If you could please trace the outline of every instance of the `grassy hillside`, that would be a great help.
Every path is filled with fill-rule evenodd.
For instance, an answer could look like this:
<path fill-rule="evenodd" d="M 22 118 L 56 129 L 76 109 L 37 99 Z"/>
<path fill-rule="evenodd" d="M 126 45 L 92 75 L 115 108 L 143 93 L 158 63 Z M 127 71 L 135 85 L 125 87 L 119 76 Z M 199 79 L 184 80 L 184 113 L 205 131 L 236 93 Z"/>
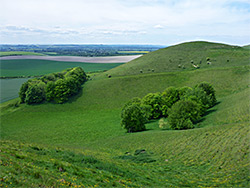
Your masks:
<path fill-rule="evenodd" d="M 42 75 L 54 72 L 58 72 L 68 68 L 77 67 L 77 66 L 81 67 L 86 71 L 84 72 L 100 71 L 107 70 L 115 67 L 119 65 L 121 65 L 121 63 L 93 63 L 71 62 L 63 62 L 47 60 L 24 59 L 23 59 L 18 59 L 20 60 L 1 60 L 0 62 L 1 72 L 1 76 L 9 77 L 16 76 L 29 76 Z"/>
<path fill-rule="evenodd" d="M 5 52 L 7 51 L 1 51 L 0 53 L 0 57 L 6 56 L 10 56 L 25 55 L 37 55 L 40 56 L 45 54 L 33 52 L 16 51 L 11 51 Z"/>
<path fill-rule="evenodd" d="M 232 46 L 224 44 L 205 42 L 188 42 L 158 50 L 147 54 L 130 62 L 109 71 L 108 74 L 115 76 L 143 74 L 155 72 L 183 71 L 195 69 L 194 68 L 191 63 L 192 60 L 194 65 L 199 65 L 200 69 L 211 68 L 225 67 L 229 67 L 243 65 L 249 65 L 249 61 L 250 55 L 249 50 L 241 47 L 236 46 Z M 209 57 L 209 62 L 212 64 L 207 64 L 207 57 Z"/>
<path fill-rule="evenodd" d="M 250 103 L 249 99 L 250 91 L 249 85 L 250 65 L 237 64 L 206 68 L 195 70 L 156 72 L 145 74 L 139 74 L 120 76 L 125 73 L 122 64 L 121 68 L 122 72 L 110 78 L 106 78 L 106 73 L 96 76 L 84 84 L 82 92 L 67 103 L 61 105 L 51 104 L 31 105 L 17 104 L 15 100 L 0 104 L 1 116 L 1 149 L 0 184 L 14 187 L 21 186 L 31 187 L 46 186 L 53 186 L 104 187 L 130 187 L 249 187 L 249 150 L 250 146 L 249 141 L 250 132 L 249 124 L 250 116 L 249 109 Z M 205 80 L 215 87 L 218 100 L 218 104 L 208 111 L 204 117 L 197 125 L 197 129 L 179 131 L 169 130 L 159 130 L 158 121 L 151 121 L 146 125 L 147 131 L 130 134 L 125 132 L 120 126 L 120 112 L 123 105 L 133 97 L 142 97 L 150 92 L 159 92 L 170 86 L 193 86 Z M 119 71 L 119 66 L 111 71 Z M 241 61 L 241 57 L 234 60 Z M 187 49 L 186 43 L 183 48 Z M 145 151 L 141 153 L 137 150 Z"/>

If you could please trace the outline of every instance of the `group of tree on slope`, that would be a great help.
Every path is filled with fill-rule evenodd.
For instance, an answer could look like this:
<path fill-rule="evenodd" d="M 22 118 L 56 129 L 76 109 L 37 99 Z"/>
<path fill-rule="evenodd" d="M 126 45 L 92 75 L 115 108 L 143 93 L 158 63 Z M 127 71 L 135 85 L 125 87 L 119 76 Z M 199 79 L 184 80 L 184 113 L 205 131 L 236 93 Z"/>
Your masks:
<path fill-rule="evenodd" d="M 63 103 L 69 100 L 70 97 L 76 94 L 80 91 L 82 84 L 88 79 L 84 71 L 81 67 L 74 67 L 76 68 L 71 68 L 58 73 L 54 73 L 42 76 L 41 78 L 37 78 L 31 79 L 24 83 L 22 85 L 19 92 L 19 96 L 22 103 L 32 104 L 44 102 L 45 101 L 59 103 Z"/>
<path fill-rule="evenodd" d="M 143 97 L 142 99 L 137 97 L 132 99 L 126 103 L 122 109 L 121 116 L 122 119 L 121 124 L 123 128 L 130 132 L 142 131 L 146 129 L 145 125 L 149 120 L 162 118 L 163 117 L 167 117 L 167 121 L 171 129 L 178 129 L 176 130 L 194 128 L 194 124 L 203 116 L 208 108 L 210 108 L 216 104 L 216 100 L 215 91 L 213 87 L 208 83 L 204 82 L 197 85 L 193 88 L 185 86 L 181 88 L 169 87 L 165 91 L 157 93 L 150 93 Z"/>

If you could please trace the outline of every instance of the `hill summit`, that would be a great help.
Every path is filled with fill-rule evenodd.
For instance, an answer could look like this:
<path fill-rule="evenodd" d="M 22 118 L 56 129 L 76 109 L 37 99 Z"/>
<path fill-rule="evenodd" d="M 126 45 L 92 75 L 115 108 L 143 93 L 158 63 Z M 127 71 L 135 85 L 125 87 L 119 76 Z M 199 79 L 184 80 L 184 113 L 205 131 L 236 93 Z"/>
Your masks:
<path fill-rule="evenodd" d="M 223 67 L 232 66 L 247 65 L 249 62 L 249 51 L 245 48 L 237 46 L 233 46 L 225 44 L 208 42 L 200 41 L 194 42 L 188 42 L 168 47 L 149 53 L 131 61 L 121 66 L 115 68 L 107 72 L 109 75 L 116 76 L 135 75 L 148 73 L 180 71 L 189 70 L 197 68 L 206 68 Z"/>

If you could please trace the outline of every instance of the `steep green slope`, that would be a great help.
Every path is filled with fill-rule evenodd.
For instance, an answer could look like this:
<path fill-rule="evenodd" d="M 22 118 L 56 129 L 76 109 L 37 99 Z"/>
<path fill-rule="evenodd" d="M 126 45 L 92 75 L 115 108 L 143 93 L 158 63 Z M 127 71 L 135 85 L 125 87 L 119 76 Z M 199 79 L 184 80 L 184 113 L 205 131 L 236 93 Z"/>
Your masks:
<path fill-rule="evenodd" d="M 193 86 L 200 82 L 205 81 L 211 83 L 214 87 L 220 103 L 218 106 L 222 104 L 221 100 L 225 97 L 228 97 L 233 94 L 243 91 L 248 88 L 249 80 L 249 66 L 242 66 L 244 67 L 201 70 L 183 72 L 152 74 L 102 79 L 89 81 L 84 85 L 82 93 L 75 97 L 67 103 L 60 105 L 51 104 L 31 105 L 30 106 L 24 105 L 17 107 L 14 113 L 4 113 L 8 107 L 8 103 L 2 104 L 1 128 L 2 126 L 1 138 L 19 140 L 29 142 L 35 142 L 39 143 L 74 146 L 78 146 L 100 140 L 110 137 L 119 136 L 125 134 L 123 129 L 120 126 L 120 110 L 125 103 L 133 97 L 142 97 L 151 92 L 158 92 L 163 90 L 170 86 L 174 86 L 178 87 L 185 86 Z M 238 104 L 238 99 L 231 103 L 229 100 L 229 104 L 233 106 Z M 245 98 L 243 104 L 247 102 L 247 98 Z M 213 119 L 210 124 L 216 123 Z"/>
<path fill-rule="evenodd" d="M 196 69 L 192 66 L 191 61 L 192 61 L 194 65 L 199 65 L 200 69 L 209 68 L 227 67 L 244 65 L 248 65 L 250 56 L 249 50 L 241 47 L 217 43 L 203 42 L 188 42 L 158 50 L 147 54 L 130 62 L 118 67 L 111 70 L 106 73 L 113 76 L 131 75 L 151 73 L 154 72 L 182 71 Z M 207 57 L 209 60 L 210 64 L 207 64 Z"/>
<path fill-rule="evenodd" d="M 0 186 L 17 187 L 66 187 L 70 186 L 77 187 L 179 187 L 248 187 L 249 183 L 248 179 L 249 173 L 249 145 L 247 144 L 250 136 L 248 126 L 239 124 L 226 125 L 188 131 L 173 131 L 145 132 L 134 135 L 132 134 L 111 140 L 107 140 L 105 144 L 106 148 L 100 147 L 96 152 L 84 149 L 72 150 L 60 149 L 62 148 L 45 147 L 35 144 L 24 144 L 19 142 L 7 141 L 1 141 L 0 150 L 1 148 L 0 175 Z M 139 149 L 143 149 L 146 152 L 137 154 Z"/>

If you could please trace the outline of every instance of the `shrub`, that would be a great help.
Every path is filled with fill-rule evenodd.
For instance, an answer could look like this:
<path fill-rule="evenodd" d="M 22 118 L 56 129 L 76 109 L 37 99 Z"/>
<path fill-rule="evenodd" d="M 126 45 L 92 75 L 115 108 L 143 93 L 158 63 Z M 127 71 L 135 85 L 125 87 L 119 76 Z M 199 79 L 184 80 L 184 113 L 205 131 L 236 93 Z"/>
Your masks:
<path fill-rule="evenodd" d="M 143 97 L 142 101 L 143 105 L 147 105 L 151 106 L 151 113 L 150 117 L 151 119 L 155 119 L 159 118 L 162 114 L 162 110 L 164 103 L 162 99 L 162 97 L 160 93 L 149 93 L 149 94 L 144 97 Z"/>
<path fill-rule="evenodd" d="M 200 109 L 197 103 L 193 101 L 187 100 L 180 100 L 174 104 L 170 110 L 168 120 L 168 122 L 171 128 L 174 129 L 180 130 L 181 129 L 187 129 L 194 128 L 194 127 L 193 123 L 197 121 L 200 117 Z"/>
<path fill-rule="evenodd" d="M 121 122 L 121 126 L 127 130 L 127 132 L 135 132 L 145 130 L 145 124 L 146 120 L 144 115 L 139 105 L 137 104 L 133 104 L 126 107 L 122 111 L 121 116 L 122 120 Z"/>
<path fill-rule="evenodd" d="M 165 118 L 161 118 L 158 123 L 159 124 L 159 128 L 162 129 L 167 129 L 168 127 L 168 123 L 163 119 Z"/>
<path fill-rule="evenodd" d="M 211 84 L 210 84 L 206 82 L 203 82 L 201 83 L 197 85 L 196 84 L 196 88 L 200 88 L 205 91 L 206 94 L 209 98 L 209 102 L 208 106 L 211 107 L 215 105 L 217 100 L 216 101 L 215 91 Z"/>

